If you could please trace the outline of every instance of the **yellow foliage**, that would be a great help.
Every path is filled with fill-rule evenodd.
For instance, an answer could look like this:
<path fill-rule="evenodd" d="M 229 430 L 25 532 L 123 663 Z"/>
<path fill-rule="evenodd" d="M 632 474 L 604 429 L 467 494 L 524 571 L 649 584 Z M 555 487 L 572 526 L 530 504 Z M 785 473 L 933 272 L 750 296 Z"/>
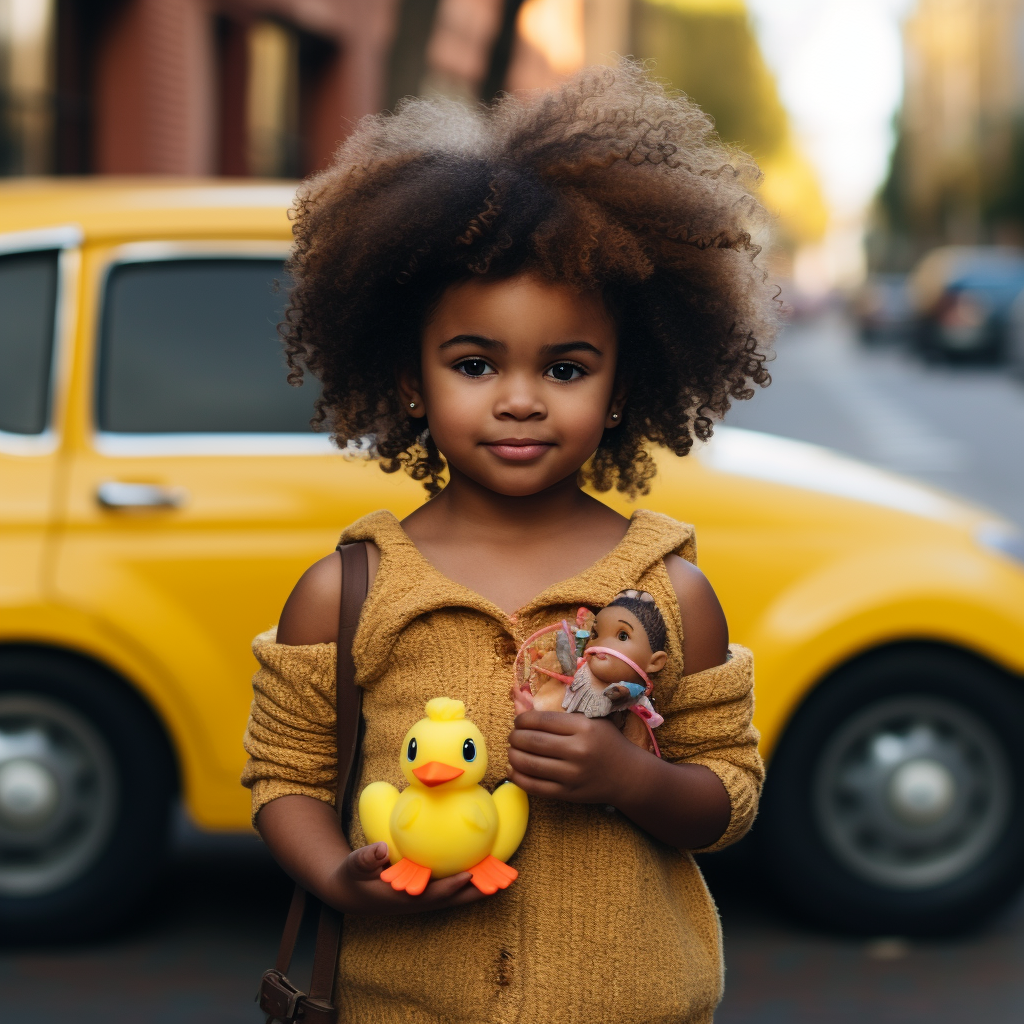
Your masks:
<path fill-rule="evenodd" d="M 743 0 L 642 0 L 634 5 L 634 53 L 642 59 L 653 58 L 655 74 L 696 101 L 714 120 L 720 137 L 755 156 L 765 175 L 760 197 L 778 219 L 781 244 L 790 245 L 816 241 L 824 235 L 828 214 L 816 172 L 794 141 L 787 113 L 778 94 L 775 78 L 764 59 Z"/>
<path fill-rule="evenodd" d="M 828 210 L 816 172 L 805 155 L 791 139 L 787 139 L 778 149 L 759 160 L 764 177 L 759 195 L 765 207 L 777 217 L 783 238 L 779 241 L 800 244 L 818 241 L 823 237 L 828 221 Z"/>

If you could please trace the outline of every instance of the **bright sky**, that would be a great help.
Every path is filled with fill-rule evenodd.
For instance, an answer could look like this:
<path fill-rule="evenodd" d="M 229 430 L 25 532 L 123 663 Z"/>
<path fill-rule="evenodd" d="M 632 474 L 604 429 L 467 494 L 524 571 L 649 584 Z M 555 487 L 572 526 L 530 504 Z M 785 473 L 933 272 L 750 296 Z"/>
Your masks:
<path fill-rule="evenodd" d="M 857 219 L 885 177 L 892 140 L 892 117 L 900 103 L 902 88 L 901 19 L 912 10 L 915 0 L 747 0 L 766 59 L 776 75 L 782 100 L 787 108 L 800 143 L 820 173 L 823 189 L 833 212 L 842 220 Z"/>

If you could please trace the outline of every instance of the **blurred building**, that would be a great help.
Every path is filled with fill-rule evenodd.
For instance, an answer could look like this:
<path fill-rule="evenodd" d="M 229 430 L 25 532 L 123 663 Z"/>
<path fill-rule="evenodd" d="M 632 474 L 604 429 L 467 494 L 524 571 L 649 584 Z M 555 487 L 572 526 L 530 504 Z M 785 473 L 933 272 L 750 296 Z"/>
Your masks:
<path fill-rule="evenodd" d="M 888 250 L 877 253 L 879 262 L 907 261 L 934 244 L 1000 241 L 1022 237 L 1024 206 L 1024 0 L 920 0 L 904 25 L 904 97 L 890 178 L 882 195 Z"/>
<path fill-rule="evenodd" d="M 743 0 L 0 0 L 0 174 L 139 174 L 297 177 L 325 166 L 335 148 L 361 116 L 392 107 L 406 95 L 442 95 L 468 102 L 491 99 L 501 91 L 548 88 L 586 64 L 609 63 L 629 54 L 653 61 L 655 74 L 692 96 L 714 117 L 722 138 L 752 151 L 766 169 L 765 202 L 780 215 L 783 239 L 796 245 L 821 236 L 826 214 L 815 176 L 796 147 L 771 74 L 765 64 Z"/>
<path fill-rule="evenodd" d="M 624 53 L 628 47 L 628 0 L 326 0 L 0 0 L 0 174 L 130 174 L 299 176 L 321 167 L 358 117 L 390 106 L 406 94 L 446 94 L 470 100 L 490 98 L 503 88 L 544 88 L 605 50 Z"/>
<path fill-rule="evenodd" d="M 321 165 L 336 145 L 340 125 L 378 107 L 394 11 L 386 0 L 0 0 L 1 77 L 3 84 L 3 170 L 7 173 L 295 174 Z"/>

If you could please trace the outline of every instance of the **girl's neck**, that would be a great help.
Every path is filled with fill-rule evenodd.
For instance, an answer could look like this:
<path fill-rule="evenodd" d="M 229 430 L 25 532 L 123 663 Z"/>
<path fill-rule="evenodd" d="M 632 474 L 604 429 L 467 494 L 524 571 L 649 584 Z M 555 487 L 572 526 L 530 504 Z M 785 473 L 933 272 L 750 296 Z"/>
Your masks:
<path fill-rule="evenodd" d="M 579 523 L 581 519 L 607 510 L 606 506 L 585 494 L 577 484 L 575 474 L 538 493 L 520 496 L 511 496 L 490 490 L 453 469 L 449 481 L 442 492 L 421 509 L 436 526 L 445 525 L 458 530 L 463 537 L 485 534 L 509 539 L 518 535 L 535 537 L 538 530 L 549 532 L 559 524 Z"/>
<path fill-rule="evenodd" d="M 578 574 L 614 548 L 627 532 L 628 520 L 580 490 L 573 476 L 535 495 L 512 496 L 496 493 L 455 472 L 444 491 L 403 520 L 403 528 L 422 554 L 443 574 L 482 595 L 511 615 L 551 584 Z"/>

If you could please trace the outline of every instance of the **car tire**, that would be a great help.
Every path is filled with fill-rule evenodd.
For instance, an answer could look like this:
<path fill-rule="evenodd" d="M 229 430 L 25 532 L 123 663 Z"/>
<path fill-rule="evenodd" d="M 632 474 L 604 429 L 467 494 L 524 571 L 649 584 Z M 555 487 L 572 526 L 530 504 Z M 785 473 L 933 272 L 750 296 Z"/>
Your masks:
<path fill-rule="evenodd" d="M 176 779 L 172 754 L 162 729 L 148 706 L 126 685 L 94 663 L 60 652 L 11 650 L 0 652 L 0 932 L 9 942 L 65 941 L 92 937 L 111 930 L 139 910 L 164 860 Z"/>
<path fill-rule="evenodd" d="M 927 645 L 903 645 L 869 654 L 839 670 L 812 693 L 793 718 L 769 767 L 761 814 L 754 835 L 767 877 L 784 906 L 812 924 L 858 934 L 918 936 L 957 932 L 976 925 L 1007 902 L 1024 878 L 1024 762 L 1017 754 L 1024 725 L 1024 703 L 1018 682 L 967 652 Z"/>

